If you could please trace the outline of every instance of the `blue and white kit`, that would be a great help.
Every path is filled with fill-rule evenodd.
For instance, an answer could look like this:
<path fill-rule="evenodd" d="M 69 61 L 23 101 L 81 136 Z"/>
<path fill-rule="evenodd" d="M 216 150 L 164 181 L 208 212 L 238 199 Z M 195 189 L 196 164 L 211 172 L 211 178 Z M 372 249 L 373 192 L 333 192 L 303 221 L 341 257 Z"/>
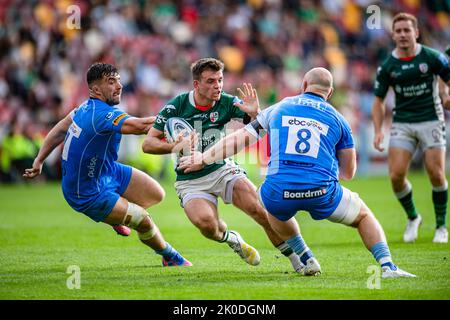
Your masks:
<path fill-rule="evenodd" d="M 253 122 L 247 125 L 246 129 L 256 137 L 261 137 L 256 129 L 262 129 L 269 134 L 269 138 L 271 155 L 266 178 L 259 190 L 260 199 L 270 214 L 283 221 L 290 219 L 300 210 L 308 211 L 313 219 L 319 220 L 328 218 L 337 210 L 338 206 L 347 206 L 341 203 L 343 195 L 349 199 L 358 195 L 349 192 L 339 184 L 339 164 L 335 153 L 341 149 L 354 148 L 354 144 L 351 129 L 345 118 L 320 96 L 312 93 L 305 93 L 300 95 L 286 98 L 274 105 L 262 111 Z M 348 208 L 339 208 L 345 211 Z"/>
<path fill-rule="evenodd" d="M 66 135 L 62 156 L 62 189 L 65 199 L 74 210 L 81 212 L 98 222 L 104 220 L 111 211 L 119 198 L 125 192 L 131 178 L 132 168 L 117 162 L 119 145 L 121 140 L 121 125 L 130 116 L 118 108 L 109 105 L 98 99 L 90 98 L 70 113 L 73 121 Z"/>

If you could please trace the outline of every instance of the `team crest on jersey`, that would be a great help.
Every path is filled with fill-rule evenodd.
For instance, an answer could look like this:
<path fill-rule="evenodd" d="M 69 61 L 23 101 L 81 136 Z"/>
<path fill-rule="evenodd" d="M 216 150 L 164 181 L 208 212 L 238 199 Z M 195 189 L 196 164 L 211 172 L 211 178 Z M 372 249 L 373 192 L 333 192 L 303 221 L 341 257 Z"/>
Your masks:
<path fill-rule="evenodd" d="M 419 64 L 419 69 L 422 73 L 426 73 L 428 70 L 428 64 L 426 63 L 423 63 Z"/>
<path fill-rule="evenodd" d="M 217 121 L 219 117 L 219 113 L 217 112 L 214 112 L 210 113 L 210 119 L 212 123 L 213 121 L 213 123 Z"/>
<path fill-rule="evenodd" d="M 107 113 L 105 117 L 107 121 L 108 120 L 111 119 L 113 115 L 113 112 L 108 112 L 110 113 Z"/>

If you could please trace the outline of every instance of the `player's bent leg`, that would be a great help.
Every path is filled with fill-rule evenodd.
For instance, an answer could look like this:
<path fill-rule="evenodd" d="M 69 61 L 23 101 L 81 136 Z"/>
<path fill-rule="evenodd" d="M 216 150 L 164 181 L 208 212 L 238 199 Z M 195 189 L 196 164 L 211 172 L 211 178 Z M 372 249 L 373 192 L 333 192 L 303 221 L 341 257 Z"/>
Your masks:
<path fill-rule="evenodd" d="M 446 184 L 445 169 L 445 148 L 429 148 L 424 151 L 424 161 L 425 167 L 432 185 L 437 187 L 442 186 Z"/>
<path fill-rule="evenodd" d="M 246 213 L 251 217 L 261 226 L 262 226 L 268 237 L 272 243 L 275 247 L 279 246 L 283 241 L 280 237 L 272 228 L 268 220 L 268 213 L 261 204 L 258 199 L 256 188 L 251 181 L 246 178 L 240 178 L 235 182 L 233 190 L 233 196 L 232 201 L 235 206 L 240 209 Z"/>
<path fill-rule="evenodd" d="M 405 145 L 396 147 L 390 147 L 388 156 L 389 168 L 389 172 L 392 186 L 394 193 L 407 215 L 408 221 L 403 236 L 404 242 L 414 242 L 418 237 L 418 230 L 422 222 L 422 217 L 417 212 L 413 200 L 413 191 L 411 183 L 407 179 L 406 177 L 414 150 L 414 146 L 405 142 Z"/>
<path fill-rule="evenodd" d="M 131 202 L 137 204 L 145 209 L 147 209 L 152 206 L 160 202 L 164 199 L 165 195 L 165 191 L 158 182 L 151 177 L 145 173 L 135 168 L 132 168 L 132 175 L 128 186 L 122 196 Z"/>
<path fill-rule="evenodd" d="M 345 225 L 357 228 L 363 242 L 366 247 L 372 254 L 376 261 L 381 265 L 383 278 L 398 277 L 416 277 L 413 275 L 400 269 L 393 263 L 391 255 L 385 236 L 383 229 L 373 214 L 364 202 L 359 198 L 358 194 L 352 192 L 348 189 L 343 187 L 343 196 L 337 208 L 328 219 L 333 222 L 341 223 Z"/>
<path fill-rule="evenodd" d="M 378 221 L 370 210 L 365 203 L 361 199 L 361 208 L 359 213 L 355 220 L 350 226 L 357 228 L 361 238 L 365 246 L 369 250 L 377 243 L 381 241 L 386 242 L 386 238 L 383 230 L 381 226 Z"/>
<path fill-rule="evenodd" d="M 268 214 L 258 197 L 258 193 L 254 184 L 247 178 L 243 177 L 235 181 L 232 192 L 233 196 L 232 200 L 233 204 L 253 218 L 258 224 L 262 226 L 269 239 L 276 248 L 285 256 L 290 260 L 292 266 L 297 273 L 303 266 L 298 256 L 286 242 L 282 240 L 278 234 L 273 229 L 268 220 Z"/>
<path fill-rule="evenodd" d="M 161 233 L 156 225 L 150 217 L 148 216 L 144 218 L 136 229 L 138 233 L 140 240 L 145 244 L 155 250 L 156 253 L 162 256 L 162 262 L 163 266 L 167 267 L 174 266 L 192 266 L 192 263 L 186 259 L 176 250 L 168 243 L 164 239 Z"/>
<path fill-rule="evenodd" d="M 397 193 L 401 192 L 405 187 L 407 182 L 406 178 L 412 158 L 412 153 L 408 150 L 402 148 L 390 147 L 388 153 L 388 161 L 389 173 L 392 186 L 394 192 Z"/>
<path fill-rule="evenodd" d="M 193 265 L 189 261 L 185 259 L 173 248 L 164 239 L 156 225 L 152 220 L 145 209 L 136 204 L 130 202 L 124 198 L 120 197 L 110 214 L 106 218 L 104 222 L 111 225 L 121 224 L 136 230 L 138 233 L 139 239 L 146 245 L 153 249 L 158 254 L 162 256 L 164 266 L 189 266 Z"/>
<path fill-rule="evenodd" d="M 137 169 L 132 168 L 132 172 L 130 180 L 126 190 L 122 195 L 125 198 L 131 202 L 139 205 L 144 208 L 148 208 L 153 205 L 159 203 L 165 197 L 165 193 L 162 187 L 152 178 L 143 172 Z M 123 225 L 119 224 L 117 225 L 113 225 L 113 228 L 119 235 L 126 236 L 130 235 L 131 229 Z"/>
<path fill-rule="evenodd" d="M 269 213 L 268 216 L 268 220 L 271 226 L 296 254 L 299 257 L 300 263 L 298 267 L 294 268 L 296 272 L 308 276 L 315 276 L 321 274 L 321 268 L 319 263 L 305 242 L 301 235 L 299 226 L 295 218 L 293 217 L 286 221 L 279 220 L 273 215 Z"/>
<path fill-rule="evenodd" d="M 221 230 L 226 224 L 222 221 L 221 223 L 219 219 L 216 205 L 210 201 L 202 198 L 197 198 L 189 200 L 184 206 L 184 209 L 187 216 L 194 226 L 196 226 L 205 237 L 212 240 L 219 241 L 221 240 L 226 229 L 225 230 Z"/>
<path fill-rule="evenodd" d="M 258 251 L 254 248 L 246 243 L 238 232 L 232 230 L 228 231 L 225 222 L 219 218 L 216 204 L 204 198 L 192 198 L 184 204 L 185 213 L 189 219 L 201 232 L 206 238 L 220 242 L 225 242 L 246 262 L 251 265 L 257 265 L 260 261 L 260 257 Z"/>

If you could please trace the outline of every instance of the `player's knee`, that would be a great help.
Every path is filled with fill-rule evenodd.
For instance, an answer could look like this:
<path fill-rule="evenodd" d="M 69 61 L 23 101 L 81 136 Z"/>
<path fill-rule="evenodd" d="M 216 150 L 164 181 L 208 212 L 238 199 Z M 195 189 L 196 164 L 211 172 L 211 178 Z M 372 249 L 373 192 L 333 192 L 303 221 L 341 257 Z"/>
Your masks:
<path fill-rule="evenodd" d="M 163 201 L 166 195 L 165 190 L 163 188 L 159 188 L 158 193 L 157 191 L 156 199 L 155 199 L 157 202 L 158 203 Z"/>
<path fill-rule="evenodd" d="M 165 193 L 164 189 L 160 187 L 154 190 L 146 196 L 145 195 L 145 199 L 142 201 L 142 205 L 144 208 L 148 208 L 152 206 L 161 202 L 165 197 Z"/>
<path fill-rule="evenodd" d="M 204 235 L 209 234 L 215 234 L 218 228 L 218 222 L 214 219 L 211 217 L 202 217 L 198 219 L 194 222 L 194 223 L 201 231 Z"/>
<path fill-rule="evenodd" d="M 360 210 L 359 214 L 357 216 L 354 221 L 349 225 L 352 227 L 357 228 L 362 220 L 363 220 L 367 217 L 369 213 L 363 210 Z"/>
<path fill-rule="evenodd" d="M 145 217 L 135 229 L 139 232 L 146 232 L 151 229 L 152 224 L 151 223 L 149 216 Z"/>
<path fill-rule="evenodd" d="M 397 171 L 393 171 L 389 173 L 391 182 L 395 186 L 399 185 L 403 185 L 405 181 L 405 176 L 403 173 L 395 172 Z"/>
<path fill-rule="evenodd" d="M 429 172 L 429 177 L 431 182 L 433 186 L 442 186 L 446 184 L 446 180 L 444 170 L 434 169 Z"/>
<path fill-rule="evenodd" d="M 122 224 L 129 227 L 133 229 L 137 229 L 140 225 L 142 221 L 149 217 L 147 211 L 140 206 L 135 204 L 129 201 L 127 211 L 123 219 Z"/>
<path fill-rule="evenodd" d="M 139 238 L 143 241 L 148 240 L 154 237 L 156 234 L 158 230 L 157 226 L 154 224 L 149 216 L 147 216 L 140 224 L 136 229 L 138 233 Z"/>
<path fill-rule="evenodd" d="M 161 187 L 160 187 L 155 190 L 154 191 L 151 198 L 149 202 L 149 206 L 162 202 L 165 197 L 165 192 L 163 188 Z"/>

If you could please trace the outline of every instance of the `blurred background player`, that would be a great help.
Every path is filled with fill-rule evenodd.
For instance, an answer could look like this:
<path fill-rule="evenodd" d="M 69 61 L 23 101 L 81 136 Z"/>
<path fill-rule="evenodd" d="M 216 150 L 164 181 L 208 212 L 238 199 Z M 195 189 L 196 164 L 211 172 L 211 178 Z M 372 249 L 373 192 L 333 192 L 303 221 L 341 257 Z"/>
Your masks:
<path fill-rule="evenodd" d="M 423 150 L 425 168 L 432 185 L 432 197 L 436 219 L 436 227 L 433 243 L 448 243 L 448 232 L 446 226 L 446 219 L 448 196 L 448 184 L 445 174 L 446 135 L 444 113 L 441 100 L 439 96 L 438 75 L 447 85 L 450 85 L 450 72 L 449 61 L 445 55 L 435 50 L 417 42 L 419 35 L 417 20 L 413 15 L 406 13 L 399 13 L 394 17 L 392 25 L 392 37 L 395 43 L 395 48 L 392 53 L 378 69 L 375 85 L 375 97 L 372 108 L 375 135 L 374 140 L 374 146 L 378 151 L 383 151 L 382 143 L 384 138 L 382 126 L 385 115 L 384 99 L 389 88 L 393 87 L 395 94 L 395 107 L 393 111 L 393 122 L 390 135 L 388 154 L 389 173 L 394 193 L 400 202 L 408 217 L 408 222 L 403 237 L 404 242 L 414 242 L 418 237 L 418 229 L 422 222 L 422 217 L 416 210 L 413 200 L 412 184 L 406 178 L 413 155 L 419 147 Z M 450 108 L 448 94 L 443 106 Z"/>
<path fill-rule="evenodd" d="M 279 238 L 270 226 L 267 217 L 267 213 L 257 200 L 256 188 L 239 166 L 228 158 L 227 160 L 209 165 L 197 172 L 187 174 L 180 170 L 176 169 L 177 176 L 175 187 L 183 208 L 188 218 L 200 231 L 206 238 L 220 242 L 225 242 L 250 265 L 258 265 L 260 258 L 258 251 L 244 241 L 238 231 L 228 230 L 226 223 L 219 217 L 217 204 L 219 195 L 227 205 L 231 203 L 246 213 L 262 226 L 273 245 L 279 249 L 281 253 L 289 258 L 295 271 L 300 270 L 301 264 L 297 256 L 284 241 Z M 172 117 L 181 117 L 191 124 L 199 134 L 201 151 L 210 147 L 222 137 L 224 126 L 233 119 L 238 119 L 246 123 L 256 116 L 259 110 L 259 103 L 253 86 L 245 84 L 244 93 L 239 89 L 244 101 L 240 103 L 238 98 L 223 92 L 223 62 L 213 58 L 203 58 L 193 63 L 191 69 L 193 80 L 193 90 L 179 95 L 169 101 L 160 112 L 143 145 L 144 152 L 155 154 L 167 154 L 176 151 L 175 145 L 162 140 L 164 136 L 164 126 L 167 120 Z"/>
<path fill-rule="evenodd" d="M 116 162 L 122 134 L 146 134 L 154 121 L 155 117 L 140 118 L 132 117 L 115 106 L 120 103 L 122 90 L 119 73 L 115 67 L 109 64 L 94 63 L 87 72 L 87 82 L 89 89 L 89 99 L 75 109 L 55 126 L 46 137 L 42 146 L 30 169 L 25 170 L 24 177 L 33 178 L 41 173 L 44 160 L 64 140 L 62 156 L 62 191 L 67 202 L 75 210 L 83 213 L 96 222 L 103 222 L 112 226 L 124 225 L 136 230 L 141 241 L 161 255 L 164 266 L 191 266 L 190 262 L 183 257 L 165 241 L 156 225 L 145 210 L 163 200 L 165 193 L 161 186 L 153 179 L 146 174 L 132 167 Z"/>
<path fill-rule="evenodd" d="M 393 263 L 388 245 L 382 228 L 373 214 L 357 194 L 340 185 L 339 179 L 351 180 L 356 172 L 356 153 L 350 126 L 343 116 L 327 102 L 333 92 L 333 82 L 331 73 L 323 68 L 315 68 L 306 73 L 301 86 L 303 94 L 285 98 L 280 102 L 262 111 L 257 118 L 245 127 L 221 140 L 203 154 L 196 152 L 192 156 L 182 158 L 179 167 L 187 172 L 200 169 L 221 159 L 231 156 L 259 139 L 264 133 L 269 132 L 271 158 L 266 178 L 259 190 L 259 199 L 269 213 L 269 220 L 272 227 L 278 234 L 300 257 L 301 261 L 305 266 L 301 272 L 306 275 L 316 275 L 322 272 L 319 263 L 301 236 L 298 224 L 294 216 L 300 210 L 308 211 L 313 219 L 320 220 L 325 219 L 357 228 L 364 244 L 381 266 L 383 278 L 412 277 L 416 276 L 400 269 Z"/>

